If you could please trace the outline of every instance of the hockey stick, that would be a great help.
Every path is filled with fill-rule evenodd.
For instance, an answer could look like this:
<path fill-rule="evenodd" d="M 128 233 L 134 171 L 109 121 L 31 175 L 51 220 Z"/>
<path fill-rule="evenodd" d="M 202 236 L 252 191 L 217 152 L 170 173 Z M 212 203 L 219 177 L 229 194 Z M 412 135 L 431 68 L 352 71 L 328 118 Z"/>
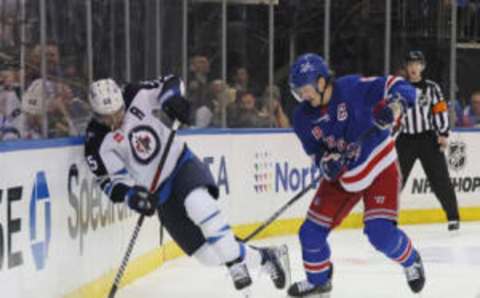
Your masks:
<path fill-rule="evenodd" d="M 145 215 L 141 214 L 138 219 L 130 240 L 126 251 L 116 275 L 109 293 L 108 298 L 114 298 L 119 286 L 122 277 L 128 264 L 129 259 L 139 233 L 141 227 L 144 221 Z M 167 140 L 167 143 L 154 177 L 150 186 L 149 191 L 152 193 L 159 180 L 162 169 L 165 163 L 172 144 L 177 131 L 181 123 L 177 120 L 175 120 L 172 126 L 172 128 Z"/>
<path fill-rule="evenodd" d="M 239 240 L 245 243 L 249 241 L 263 231 L 292 205 L 301 198 L 311 189 L 315 188 L 315 187 L 322 177 L 320 174 L 318 177 L 314 179 L 309 185 L 298 193 L 280 208 L 271 216 L 266 220 L 258 227 L 248 235 L 244 238 Z M 363 133 L 359 137 L 356 142 L 360 144 L 366 139 L 379 130 L 378 126 L 373 126 L 368 129 Z"/>

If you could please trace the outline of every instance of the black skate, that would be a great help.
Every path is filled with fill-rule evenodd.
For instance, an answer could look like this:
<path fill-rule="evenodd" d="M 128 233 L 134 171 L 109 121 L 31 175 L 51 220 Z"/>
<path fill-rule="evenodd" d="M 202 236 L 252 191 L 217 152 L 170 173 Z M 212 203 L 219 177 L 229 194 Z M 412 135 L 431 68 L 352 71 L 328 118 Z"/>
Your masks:
<path fill-rule="evenodd" d="M 234 261 L 234 262 L 227 264 L 227 265 L 235 287 L 238 290 L 243 290 L 248 287 L 252 284 L 252 280 L 249 273 L 248 269 L 245 263 L 240 261 Z"/>
<path fill-rule="evenodd" d="M 460 228 L 460 222 L 457 220 L 452 220 L 448 221 L 448 231 L 454 232 L 452 231 L 458 231 Z"/>
<path fill-rule="evenodd" d="M 334 269 L 332 263 L 331 266 L 327 282 L 321 285 L 316 285 L 312 284 L 307 280 L 300 281 L 293 284 L 289 287 L 288 292 L 288 297 L 314 298 L 329 298 L 332 290 L 332 278 Z"/>
<path fill-rule="evenodd" d="M 425 278 L 425 273 L 423 263 L 420 256 L 418 252 L 417 251 L 417 256 L 414 263 L 409 267 L 405 268 L 404 269 L 404 270 L 409 286 L 414 293 L 419 293 L 423 288 L 425 284 L 426 279 Z"/>
<path fill-rule="evenodd" d="M 321 285 L 316 285 L 312 284 L 306 280 L 294 283 L 288 290 L 288 297 L 303 298 L 330 298 L 330 293 L 332 289 L 331 278 L 325 284 Z"/>
<path fill-rule="evenodd" d="M 274 284 L 277 289 L 284 289 L 286 282 L 286 276 L 285 269 L 282 265 L 280 260 L 282 253 L 281 251 L 282 249 L 286 251 L 286 256 L 288 259 L 288 250 L 285 245 L 281 247 L 261 248 L 260 247 L 260 251 L 262 256 L 262 269 L 268 273 Z"/>

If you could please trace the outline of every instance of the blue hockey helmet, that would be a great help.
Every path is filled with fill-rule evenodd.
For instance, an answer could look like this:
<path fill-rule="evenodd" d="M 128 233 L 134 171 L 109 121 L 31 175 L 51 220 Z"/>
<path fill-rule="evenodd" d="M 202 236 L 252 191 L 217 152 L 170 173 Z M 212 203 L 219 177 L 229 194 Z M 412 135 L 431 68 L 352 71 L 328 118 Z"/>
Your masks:
<path fill-rule="evenodd" d="M 313 85 L 316 89 L 318 79 L 322 77 L 328 81 L 330 78 L 330 73 L 328 68 L 323 58 L 315 53 L 310 53 L 299 56 L 290 69 L 289 82 L 290 87 L 291 91 L 295 98 L 299 101 L 304 101 L 298 93 L 298 89 L 306 85 Z"/>

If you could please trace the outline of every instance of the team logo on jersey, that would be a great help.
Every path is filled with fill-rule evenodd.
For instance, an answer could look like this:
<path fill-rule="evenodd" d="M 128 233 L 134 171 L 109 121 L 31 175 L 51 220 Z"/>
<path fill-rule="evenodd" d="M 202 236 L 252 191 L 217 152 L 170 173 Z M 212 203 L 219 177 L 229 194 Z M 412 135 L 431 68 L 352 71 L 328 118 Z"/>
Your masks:
<path fill-rule="evenodd" d="M 160 151 L 161 146 L 159 138 L 155 132 L 151 127 L 145 126 L 136 126 L 129 134 L 129 139 L 132 151 L 134 157 L 139 163 L 146 164 L 153 160 Z"/>
<path fill-rule="evenodd" d="M 344 103 L 342 103 L 337 106 L 337 120 L 340 121 L 344 121 L 348 118 L 348 114 L 346 104 Z"/>
<path fill-rule="evenodd" d="M 467 156 L 466 151 L 466 145 L 464 142 L 460 141 L 452 141 L 448 147 L 448 163 L 450 167 L 451 168 L 455 171 L 459 171 L 463 169 L 465 167 L 466 163 Z"/>

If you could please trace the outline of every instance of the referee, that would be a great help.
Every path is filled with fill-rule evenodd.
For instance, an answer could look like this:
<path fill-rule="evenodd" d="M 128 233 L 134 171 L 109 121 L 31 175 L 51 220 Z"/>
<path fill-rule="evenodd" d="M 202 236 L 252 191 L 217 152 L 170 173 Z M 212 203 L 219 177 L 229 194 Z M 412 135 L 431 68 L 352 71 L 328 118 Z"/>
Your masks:
<path fill-rule="evenodd" d="M 447 146 L 449 131 L 448 107 L 438 84 L 422 77 L 422 73 L 426 66 L 425 57 L 421 51 L 409 51 L 405 60 L 406 77 L 416 89 L 417 98 L 416 105 L 407 109 L 403 122 L 403 127 L 396 142 L 400 165 L 403 176 L 402 186 L 404 186 L 416 160 L 419 159 L 432 188 L 444 211 L 448 220 L 448 231 L 459 230 L 459 214 L 456 195 L 450 180 L 447 164 L 444 152 Z"/>

